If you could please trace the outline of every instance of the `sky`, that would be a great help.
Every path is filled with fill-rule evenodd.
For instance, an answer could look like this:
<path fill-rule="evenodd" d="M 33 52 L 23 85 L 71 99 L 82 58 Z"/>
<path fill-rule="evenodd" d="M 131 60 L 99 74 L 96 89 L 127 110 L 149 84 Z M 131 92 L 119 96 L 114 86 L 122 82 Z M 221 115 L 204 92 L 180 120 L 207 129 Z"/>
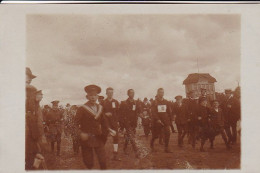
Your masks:
<path fill-rule="evenodd" d="M 42 104 L 48 104 L 54 100 L 60 100 L 62 104 L 82 104 L 86 102 L 84 87 L 90 84 L 99 85 L 102 89 L 101 95 L 105 96 L 105 88 L 110 87 L 114 88 L 115 98 L 121 101 L 127 98 L 127 90 L 131 88 L 135 89 L 135 98 L 154 97 L 158 88 L 164 88 L 166 99 L 173 100 L 176 95 L 185 95 L 185 87 L 181 82 L 191 73 L 208 73 L 217 79 L 215 86 L 218 93 L 227 88 L 235 89 L 240 81 L 240 42 L 241 37 L 240 24 L 240 15 L 157 15 L 148 14 L 144 15 L 27 15 L 27 37 L 26 64 L 37 77 L 32 81 L 32 85 L 43 91 L 44 96 Z"/>

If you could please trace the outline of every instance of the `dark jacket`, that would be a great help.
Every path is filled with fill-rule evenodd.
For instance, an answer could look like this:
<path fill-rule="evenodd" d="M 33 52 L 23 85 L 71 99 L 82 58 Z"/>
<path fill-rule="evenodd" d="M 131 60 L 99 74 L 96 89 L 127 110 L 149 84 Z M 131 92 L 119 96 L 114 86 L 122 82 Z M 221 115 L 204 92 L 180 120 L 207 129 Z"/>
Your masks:
<path fill-rule="evenodd" d="M 204 106 L 199 105 L 198 108 L 198 113 L 197 115 L 199 124 L 203 126 L 208 125 L 208 123 L 210 112 L 209 108 Z"/>
<path fill-rule="evenodd" d="M 232 98 L 226 98 L 222 104 L 221 107 L 223 110 L 224 115 L 227 119 L 227 121 L 231 123 L 234 122 L 238 121 L 240 118 L 240 105 L 239 100 L 234 98 L 235 97 L 230 97 Z"/>
<path fill-rule="evenodd" d="M 157 122 L 159 119 L 163 124 L 165 126 L 169 126 L 171 125 L 172 117 L 171 105 L 170 102 L 164 99 L 162 100 L 156 99 L 153 103 L 151 107 L 151 108 L 153 123 Z"/>
<path fill-rule="evenodd" d="M 120 126 L 123 128 L 136 128 L 137 126 L 138 115 L 140 114 L 141 110 L 140 106 L 137 102 L 136 100 L 130 101 L 129 97 L 127 100 L 121 102 L 120 111 Z"/>
<path fill-rule="evenodd" d="M 62 126 L 61 127 L 62 123 L 62 120 L 63 116 L 62 112 L 58 109 L 51 109 L 46 116 L 46 123 L 49 128 L 49 132 L 52 134 L 57 134 L 57 133 L 61 134 L 62 128 L 61 130 Z"/>
<path fill-rule="evenodd" d="M 187 107 L 187 119 L 191 121 L 192 123 L 193 121 L 197 122 L 198 106 L 197 100 L 193 99 L 187 99 L 185 103 Z"/>
<path fill-rule="evenodd" d="M 82 133 L 80 132 L 86 133 L 89 135 L 89 139 L 86 141 L 82 142 L 82 144 L 87 146 L 90 147 L 96 147 L 103 146 L 105 143 L 107 138 L 108 132 L 108 123 L 105 116 L 104 115 L 102 106 L 97 104 L 96 106 L 98 107 L 98 111 L 97 113 L 92 110 L 89 105 L 90 105 L 88 101 L 87 103 L 78 108 L 75 118 L 75 123 L 76 127 L 74 127 L 78 129 L 78 134 Z"/>
<path fill-rule="evenodd" d="M 213 126 L 218 127 L 224 127 L 224 124 L 225 126 L 227 120 L 226 119 L 221 108 L 218 108 L 218 112 L 213 108 L 211 108 L 210 111 L 210 119 L 213 125 Z"/>
<path fill-rule="evenodd" d="M 108 117 L 107 115 L 106 117 L 108 121 L 109 125 L 111 128 L 116 130 L 118 129 L 119 115 L 119 111 L 120 107 L 119 106 L 119 102 L 117 101 L 118 100 L 112 99 L 112 101 L 107 100 L 109 99 L 105 99 L 102 104 L 102 105 L 104 109 L 104 113 L 108 113 L 108 112 L 112 113 L 112 116 Z"/>
<path fill-rule="evenodd" d="M 187 122 L 187 120 L 188 110 L 186 105 L 182 103 L 182 105 L 181 106 L 176 103 L 173 103 L 172 110 L 172 114 L 175 115 L 176 115 L 175 122 L 177 124 L 186 124 Z"/>

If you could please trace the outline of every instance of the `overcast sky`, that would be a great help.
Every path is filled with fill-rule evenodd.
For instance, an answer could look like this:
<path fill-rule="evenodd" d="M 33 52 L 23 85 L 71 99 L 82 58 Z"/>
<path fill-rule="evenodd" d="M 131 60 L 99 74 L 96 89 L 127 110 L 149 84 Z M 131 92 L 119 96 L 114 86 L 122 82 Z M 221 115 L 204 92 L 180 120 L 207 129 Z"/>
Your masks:
<path fill-rule="evenodd" d="M 28 15 L 27 20 L 27 65 L 37 77 L 32 84 L 43 91 L 44 97 L 42 103 L 47 104 L 56 99 L 61 100 L 63 105 L 68 102 L 72 104 L 82 104 L 86 101 L 84 87 L 90 84 L 96 84 L 102 87 L 102 95 L 105 95 L 105 89 L 110 86 L 115 89 L 115 99 L 122 100 L 127 98 L 126 92 L 130 87 L 136 90 L 136 98 L 154 97 L 158 88 L 162 86 L 165 90 L 165 98 L 172 100 L 178 94 L 185 96 L 185 88 L 182 82 L 189 74 L 198 72 L 197 63 L 197 57 L 199 61 L 199 72 L 204 73 L 209 73 L 217 79 L 216 91 L 221 92 L 226 88 L 234 89 L 240 79 L 240 15 L 102 15 L 98 16 L 84 15 Z"/>

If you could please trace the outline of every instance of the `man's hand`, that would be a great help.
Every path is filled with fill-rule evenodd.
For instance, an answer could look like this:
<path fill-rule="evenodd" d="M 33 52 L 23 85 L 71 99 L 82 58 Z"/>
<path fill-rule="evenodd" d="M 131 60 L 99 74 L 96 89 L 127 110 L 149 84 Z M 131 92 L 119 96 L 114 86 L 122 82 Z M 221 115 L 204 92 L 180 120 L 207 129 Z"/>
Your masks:
<path fill-rule="evenodd" d="M 231 105 L 227 105 L 228 108 L 231 108 Z"/>
<path fill-rule="evenodd" d="M 41 155 L 43 154 L 37 153 L 35 157 L 41 160 L 44 160 L 44 157 Z"/>
<path fill-rule="evenodd" d="M 199 120 L 203 119 L 199 116 L 198 119 Z"/>
<path fill-rule="evenodd" d="M 81 140 L 84 141 L 88 140 L 89 135 L 86 133 L 81 132 L 80 135 Z"/>
<path fill-rule="evenodd" d="M 109 131 L 110 135 L 114 137 L 115 135 L 116 137 L 116 131 L 110 128 L 109 127 Z"/>
<path fill-rule="evenodd" d="M 111 112 L 108 112 L 104 114 L 109 117 L 113 115 L 112 114 Z"/>

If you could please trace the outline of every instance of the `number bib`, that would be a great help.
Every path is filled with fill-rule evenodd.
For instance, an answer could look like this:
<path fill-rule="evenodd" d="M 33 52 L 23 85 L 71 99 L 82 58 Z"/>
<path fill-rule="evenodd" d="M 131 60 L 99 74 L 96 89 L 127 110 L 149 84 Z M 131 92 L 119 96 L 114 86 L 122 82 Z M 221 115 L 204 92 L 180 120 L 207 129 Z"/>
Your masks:
<path fill-rule="evenodd" d="M 116 108 L 116 106 L 115 102 L 112 102 L 112 108 Z"/>
<path fill-rule="evenodd" d="M 157 108 L 158 108 L 158 112 L 166 112 L 167 106 L 165 105 L 158 105 Z"/>
<path fill-rule="evenodd" d="M 132 110 L 135 111 L 136 109 L 136 105 L 133 105 Z"/>

